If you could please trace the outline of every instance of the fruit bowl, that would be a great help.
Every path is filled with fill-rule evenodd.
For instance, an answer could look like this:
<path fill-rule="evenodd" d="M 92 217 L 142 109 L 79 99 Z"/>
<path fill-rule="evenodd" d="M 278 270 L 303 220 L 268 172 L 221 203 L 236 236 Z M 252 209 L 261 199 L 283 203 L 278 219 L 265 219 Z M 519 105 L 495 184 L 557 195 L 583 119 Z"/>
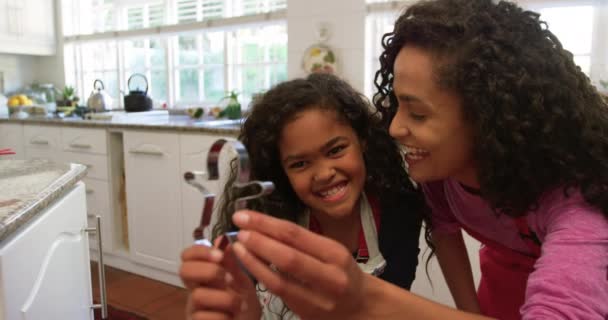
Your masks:
<path fill-rule="evenodd" d="M 25 110 L 25 108 L 28 106 L 24 106 L 18 105 L 20 106 L 10 106 L 9 109 L 9 113 L 11 118 L 18 119 L 23 119 L 28 117 L 29 115 Z"/>

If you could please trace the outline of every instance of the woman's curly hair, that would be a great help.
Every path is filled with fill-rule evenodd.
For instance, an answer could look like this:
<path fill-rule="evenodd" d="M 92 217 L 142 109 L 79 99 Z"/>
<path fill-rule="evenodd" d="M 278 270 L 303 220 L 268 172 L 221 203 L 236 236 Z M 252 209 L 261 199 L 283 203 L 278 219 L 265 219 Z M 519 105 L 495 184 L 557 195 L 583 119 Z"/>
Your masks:
<path fill-rule="evenodd" d="M 587 202 L 599 208 L 608 217 L 608 107 L 588 78 L 574 63 L 572 54 L 565 50 L 537 13 L 526 11 L 512 3 L 504 1 L 497 3 L 491 0 L 437 0 L 418 3 L 408 8 L 397 20 L 393 31 L 383 36 L 384 50 L 380 57 L 381 69 L 376 73 L 375 82 L 378 91 L 374 96 L 373 105 L 383 113 L 385 121 L 390 122 L 398 106 L 392 88 L 394 60 L 404 46 L 411 45 L 427 50 L 436 61 L 434 75 L 439 87 L 459 93 L 462 102 L 465 119 L 473 129 L 474 157 L 477 166 L 481 194 L 497 212 L 513 216 L 520 216 L 538 207 L 538 199 L 549 190 L 561 187 L 567 196 L 573 188 L 579 188 Z"/>
<path fill-rule="evenodd" d="M 242 126 L 239 138 L 248 151 L 251 168 L 251 179 L 271 181 L 275 184 L 275 190 L 271 195 L 248 203 L 248 208 L 259 210 L 276 217 L 298 222 L 298 217 L 305 211 L 305 206 L 295 193 L 281 165 L 278 145 L 284 126 L 295 118 L 296 114 L 315 108 L 336 112 L 337 120 L 351 126 L 361 142 L 367 175 L 364 189 L 376 196 L 381 204 L 389 205 L 406 202 L 411 212 L 398 212 L 402 215 L 413 214 L 422 214 L 425 207 L 423 197 L 410 180 L 404 168 L 403 158 L 396 143 L 381 124 L 381 118 L 365 98 L 344 81 L 335 76 L 326 74 L 312 74 L 304 79 L 296 79 L 278 84 L 253 102 L 250 114 Z M 231 187 L 235 177 L 234 163 L 218 209 L 219 222 L 213 227 L 213 238 L 224 232 L 237 229 L 230 220 L 234 209 L 231 205 L 240 192 Z"/>

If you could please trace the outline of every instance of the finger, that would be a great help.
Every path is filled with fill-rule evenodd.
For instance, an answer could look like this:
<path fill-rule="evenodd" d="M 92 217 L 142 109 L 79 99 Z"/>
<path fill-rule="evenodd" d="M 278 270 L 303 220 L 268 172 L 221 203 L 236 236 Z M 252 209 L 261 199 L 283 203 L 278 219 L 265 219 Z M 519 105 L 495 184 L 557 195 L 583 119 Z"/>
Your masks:
<path fill-rule="evenodd" d="M 238 313 L 241 309 L 242 301 L 239 295 L 233 291 L 229 290 L 221 290 L 212 288 L 200 287 L 192 290 L 190 297 L 193 312 L 200 311 L 210 311 L 227 313 L 233 315 Z"/>
<path fill-rule="evenodd" d="M 253 255 L 241 244 L 237 242 L 232 246 L 235 253 L 243 264 L 252 275 L 267 288 L 276 295 L 280 296 L 283 300 L 295 313 L 300 314 L 320 309 L 326 310 L 332 307 L 331 301 L 318 289 L 314 290 L 297 281 L 297 280 L 280 273 L 271 270 L 268 266 Z"/>
<path fill-rule="evenodd" d="M 252 280 L 246 273 L 245 268 L 235 255 L 231 245 L 226 248 L 224 254 L 224 258 L 222 262 L 222 266 L 226 268 L 227 274 L 227 284 L 237 292 L 246 293 L 254 293 L 255 288 Z"/>
<path fill-rule="evenodd" d="M 211 248 L 203 245 L 193 245 L 186 249 L 182 252 L 181 257 L 182 263 L 191 260 L 200 260 L 219 263 L 222 259 L 223 255 L 222 251 L 215 248 Z"/>
<path fill-rule="evenodd" d="M 301 282 L 313 284 L 325 294 L 330 295 L 339 295 L 343 293 L 348 284 L 348 280 L 347 275 L 344 270 L 349 270 L 355 263 L 352 257 L 345 248 L 333 259 L 336 263 L 326 263 L 307 254 L 296 250 L 276 240 L 254 231 L 241 231 L 238 239 L 247 249 L 259 259 L 262 259 L 270 262 L 279 270 L 288 274 Z"/>
<path fill-rule="evenodd" d="M 325 262 L 335 262 L 337 257 L 342 257 L 345 249 L 342 245 L 335 241 L 312 232 L 293 223 L 285 220 L 272 217 L 268 215 L 259 213 L 254 211 L 245 210 L 236 212 L 233 216 L 234 223 L 242 229 L 246 229 L 256 231 L 264 234 L 276 240 Z"/>
<path fill-rule="evenodd" d="M 189 261 L 184 263 L 180 266 L 179 275 L 186 288 L 190 289 L 202 285 L 217 288 L 222 288 L 226 286 L 226 280 L 227 274 L 225 269 L 220 264 L 209 262 Z"/>
<path fill-rule="evenodd" d="M 197 311 L 188 318 L 188 320 L 228 320 L 232 319 L 232 316 L 222 313 L 218 312 L 204 311 Z"/>

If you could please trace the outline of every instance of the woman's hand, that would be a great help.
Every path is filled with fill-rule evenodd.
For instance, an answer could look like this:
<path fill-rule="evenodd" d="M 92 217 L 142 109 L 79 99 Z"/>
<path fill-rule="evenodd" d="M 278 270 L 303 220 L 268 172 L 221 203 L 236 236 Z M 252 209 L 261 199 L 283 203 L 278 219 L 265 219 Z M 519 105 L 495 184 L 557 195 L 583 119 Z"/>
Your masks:
<path fill-rule="evenodd" d="M 242 229 L 238 236 L 238 241 L 233 246 L 234 252 L 249 272 L 272 292 L 282 298 L 292 311 L 304 319 L 347 319 L 366 318 L 361 311 L 368 308 L 365 289 L 369 276 L 362 272 L 346 248 L 335 241 L 318 235 L 287 221 L 273 218 L 269 216 L 251 211 L 235 213 L 232 220 Z M 268 262 L 274 265 L 281 272 L 275 272 L 268 267 Z"/>
<path fill-rule="evenodd" d="M 259 320 L 261 315 L 261 310 L 252 281 L 243 273 L 238 264 L 230 246 L 223 252 L 218 249 L 200 245 L 194 245 L 182 252 L 182 264 L 180 270 L 180 276 L 189 293 L 186 310 L 187 319 L 197 320 L 212 319 Z"/>

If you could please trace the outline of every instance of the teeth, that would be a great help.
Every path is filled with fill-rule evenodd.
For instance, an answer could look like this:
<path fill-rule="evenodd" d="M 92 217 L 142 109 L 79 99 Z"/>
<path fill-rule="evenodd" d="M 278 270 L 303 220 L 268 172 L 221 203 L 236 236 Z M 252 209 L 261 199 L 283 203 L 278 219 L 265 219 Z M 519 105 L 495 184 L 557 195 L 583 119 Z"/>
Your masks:
<path fill-rule="evenodd" d="M 415 157 L 424 155 L 428 153 L 429 152 L 423 149 L 406 146 L 403 146 L 403 148 L 405 152 L 408 157 Z"/>
<path fill-rule="evenodd" d="M 346 185 L 340 185 L 326 191 L 320 192 L 320 195 L 324 197 L 328 197 L 333 195 L 343 190 L 345 186 Z"/>

